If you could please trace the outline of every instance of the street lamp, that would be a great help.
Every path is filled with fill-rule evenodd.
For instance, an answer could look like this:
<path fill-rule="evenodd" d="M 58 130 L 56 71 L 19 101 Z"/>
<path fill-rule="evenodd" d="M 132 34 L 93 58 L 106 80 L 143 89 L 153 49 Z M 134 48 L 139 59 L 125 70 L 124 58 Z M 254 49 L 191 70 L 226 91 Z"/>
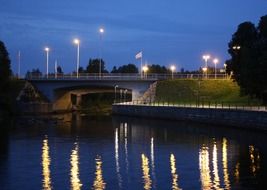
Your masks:
<path fill-rule="evenodd" d="M 203 69 L 202 67 L 203 75 L 207 72 L 207 68 L 205 66 Z"/>
<path fill-rule="evenodd" d="M 210 59 L 210 55 L 206 54 L 208 55 L 203 55 L 203 57 L 202 57 L 205 61 L 205 67 L 208 71 L 208 60 Z M 206 79 L 207 77 L 207 70 L 206 72 Z"/>
<path fill-rule="evenodd" d="M 235 46 L 233 46 L 234 51 L 235 50 L 238 50 L 242 47 L 237 45 Z"/>
<path fill-rule="evenodd" d="M 102 65 L 101 64 L 102 61 L 101 58 L 102 60 L 101 55 L 102 41 L 104 30 L 105 29 L 101 28 L 99 29 L 100 39 L 100 48 L 99 52 L 100 50 L 99 55 L 100 53 L 99 58 L 100 56 L 99 60 L 100 58 L 99 63 L 99 77 L 101 77 L 101 69 Z"/>
<path fill-rule="evenodd" d="M 228 64 L 224 63 L 224 67 L 225 79 L 226 77 L 226 69 L 227 65 Z"/>
<path fill-rule="evenodd" d="M 80 56 L 80 49 L 79 51 L 80 47 L 80 40 L 76 38 L 76 40 L 75 38 L 73 42 L 75 42 L 73 43 L 77 45 L 77 61 L 76 65 L 77 79 L 79 76 L 79 70 Z"/>
<path fill-rule="evenodd" d="M 124 91 L 124 102 L 126 102 L 126 95 L 128 90 L 126 88 Z"/>
<path fill-rule="evenodd" d="M 144 65 L 142 69 L 144 73 L 144 78 L 147 78 L 147 74 L 148 68 L 146 64 L 145 67 Z"/>
<path fill-rule="evenodd" d="M 116 97 L 117 91 L 116 91 L 118 87 L 118 85 L 115 85 L 114 88 L 114 101 L 116 104 Z"/>
<path fill-rule="evenodd" d="M 48 79 L 48 73 L 49 59 L 49 54 L 50 48 L 46 47 L 45 48 L 44 50 L 46 51 L 46 75 Z"/>
<path fill-rule="evenodd" d="M 213 62 L 215 66 L 215 80 L 217 78 L 216 71 L 216 65 L 217 65 L 219 61 L 216 57 L 213 61 Z"/>
<path fill-rule="evenodd" d="M 171 70 L 172 78 L 173 80 L 173 74 L 176 68 L 175 65 L 171 65 L 170 70 Z"/>

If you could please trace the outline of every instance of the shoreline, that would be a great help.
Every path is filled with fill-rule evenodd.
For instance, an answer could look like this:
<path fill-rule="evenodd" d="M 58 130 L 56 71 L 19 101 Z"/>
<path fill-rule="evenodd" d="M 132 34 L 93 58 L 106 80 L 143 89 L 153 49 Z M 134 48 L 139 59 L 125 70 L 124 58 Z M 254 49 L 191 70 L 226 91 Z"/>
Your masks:
<path fill-rule="evenodd" d="M 166 106 L 140 105 L 114 104 L 112 106 L 112 114 L 147 118 L 159 119 L 183 121 L 190 121 L 202 123 L 207 124 L 212 124 L 229 127 L 234 127 L 244 129 L 249 129 L 265 131 L 267 132 L 267 111 L 240 110 L 232 109 L 212 108 L 190 107 Z"/>

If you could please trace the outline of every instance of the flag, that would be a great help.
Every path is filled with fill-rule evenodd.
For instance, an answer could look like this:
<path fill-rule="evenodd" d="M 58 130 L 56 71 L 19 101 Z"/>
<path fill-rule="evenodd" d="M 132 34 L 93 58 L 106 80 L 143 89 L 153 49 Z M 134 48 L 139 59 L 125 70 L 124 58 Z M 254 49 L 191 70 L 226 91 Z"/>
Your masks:
<path fill-rule="evenodd" d="M 142 57 L 142 51 L 138 53 L 137 53 L 135 57 L 137 59 L 143 58 Z"/>

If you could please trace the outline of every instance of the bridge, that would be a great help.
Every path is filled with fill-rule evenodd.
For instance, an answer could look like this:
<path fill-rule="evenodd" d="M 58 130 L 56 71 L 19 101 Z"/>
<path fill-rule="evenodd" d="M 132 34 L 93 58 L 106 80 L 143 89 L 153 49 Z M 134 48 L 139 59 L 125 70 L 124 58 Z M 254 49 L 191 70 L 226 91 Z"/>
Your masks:
<path fill-rule="evenodd" d="M 129 95 L 132 100 L 136 100 L 140 99 L 153 83 L 159 80 L 174 79 L 179 78 L 200 79 L 204 76 L 200 74 L 186 74 L 182 75 L 160 74 L 144 74 L 142 77 L 138 74 L 103 74 L 100 76 L 96 73 L 91 74 L 87 73 L 85 74 L 79 74 L 79 76 L 69 74 L 65 75 L 59 74 L 54 74 L 42 76 L 27 76 L 26 80 L 30 82 L 49 102 L 53 104 L 53 110 L 55 111 L 72 109 L 74 106 L 79 106 L 82 101 L 82 96 L 87 94 L 94 93 L 114 93 L 114 98 Z M 225 75 L 218 75 L 217 78 L 225 79 Z M 74 95 L 76 102 L 73 106 L 73 104 L 71 100 Z M 209 76 L 209 79 L 215 78 L 210 76 Z"/>
<path fill-rule="evenodd" d="M 140 98 L 145 92 L 157 79 L 153 77 L 134 75 L 130 74 L 126 75 L 113 75 L 107 74 L 99 76 L 95 75 L 79 76 L 79 77 L 67 75 L 56 76 L 40 76 L 28 77 L 26 80 L 32 84 L 47 100 L 53 104 L 53 111 L 67 110 L 71 109 L 75 106 L 79 106 L 82 101 L 82 96 L 87 94 L 94 93 L 114 93 L 114 96 L 119 98 L 123 94 L 124 98 L 127 95 L 133 97 L 131 98 L 135 100 Z M 76 102 L 74 106 L 71 100 L 74 95 Z"/>

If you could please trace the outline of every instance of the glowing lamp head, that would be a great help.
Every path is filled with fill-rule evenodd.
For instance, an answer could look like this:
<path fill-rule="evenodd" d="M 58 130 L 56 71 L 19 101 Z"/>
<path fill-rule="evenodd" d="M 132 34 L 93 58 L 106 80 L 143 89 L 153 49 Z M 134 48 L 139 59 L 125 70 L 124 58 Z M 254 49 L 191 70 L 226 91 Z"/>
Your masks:
<path fill-rule="evenodd" d="M 203 58 L 206 62 L 209 58 L 210 60 L 210 55 L 203 55 L 202 59 Z"/>
<path fill-rule="evenodd" d="M 217 64 L 219 61 L 216 57 L 213 61 L 214 64 Z"/>
<path fill-rule="evenodd" d="M 143 66 L 143 68 L 142 68 L 144 72 L 147 72 L 148 71 L 148 67 L 147 66 Z"/>
<path fill-rule="evenodd" d="M 75 39 L 73 40 L 74 44 L 78 44 L 77 45 L 81 42 L 80 41 L 79 39 Z"/>
<path fill-rule="evenodd" d="M 101 34 L 104 33 L 104 29 L 102 28 L 100 28 L 99 31 Z"/>
<path fill-rule="evenodd" d="M 207 68 L 205 67 L 201 69 L 204 71 L 202 72 L 207 72 Z"/>
<path fill-rule="evenodd" d="M 47 52 L 49 52 L 50 49 L 47 47 L 46 46 L 44 50 Z"/>
<path fill-rule="evenodd" d="M 170 68 L 172 72 L 175 71 L 176 67 L 173 65 L 172 64 Z"/>

